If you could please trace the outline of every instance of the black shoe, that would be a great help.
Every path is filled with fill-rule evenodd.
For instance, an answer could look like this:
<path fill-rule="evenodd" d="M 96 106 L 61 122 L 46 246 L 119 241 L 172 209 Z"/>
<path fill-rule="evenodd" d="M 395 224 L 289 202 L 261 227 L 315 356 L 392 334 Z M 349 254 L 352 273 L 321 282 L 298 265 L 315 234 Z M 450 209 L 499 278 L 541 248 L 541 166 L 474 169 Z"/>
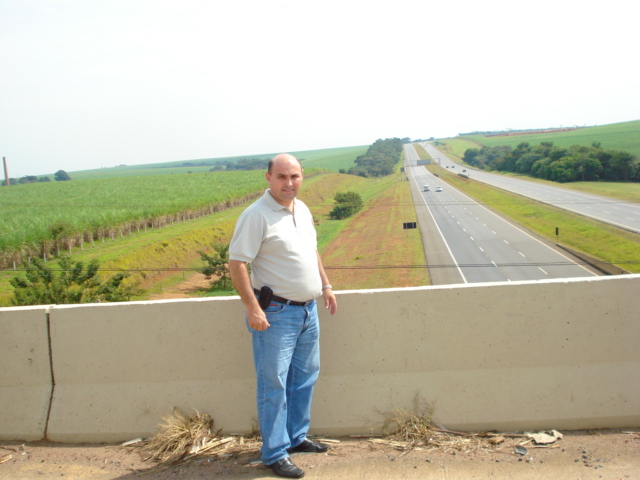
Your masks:
<path fill-rule="evenodd" d="M 267 466 L 273 470 L 275 474 L 282 477 L 293 478 L 301 478 L 304 476 L 305 472 L 292 463 L 290 459 L 287 457 Z"/>
<path fill-rule="evenodd" d="M 287 449 L 288 453 L 325 453 L 328 449 L 328 445 L 321 443 L 305 439 L 302 443 L 294 447 Z"/>

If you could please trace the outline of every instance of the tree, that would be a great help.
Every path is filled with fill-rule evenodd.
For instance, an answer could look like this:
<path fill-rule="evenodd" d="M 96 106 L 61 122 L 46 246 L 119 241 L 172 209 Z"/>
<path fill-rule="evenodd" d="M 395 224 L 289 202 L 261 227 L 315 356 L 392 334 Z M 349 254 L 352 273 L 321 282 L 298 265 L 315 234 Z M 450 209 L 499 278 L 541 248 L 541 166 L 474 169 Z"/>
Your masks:
<path fill-rule="evenodd" d="M 399 161 L 403 147 L 402 139 L 394 138 L 392 139 L 379 139 L 370 146 L 365 154 L 357 157 L 355 161 L 356 167 L 353 167 L 347 172 L 352 175 L 358 175 L 364 177 L 376 177 L 388 175 L 393 173 L 393 167 Z"/>
<path fill-rule="evenodd" d="M 613 173 L 614 180 L 619 181 L 628 181 L 635 177 L 636 171 L 638 167 L 635 161 L 636 159 L 633 155 L 627 152 L 623 151 L 611 150 L 611 161 L 610 165 Z"/>
<path fill-rule="evenodd" d="M 20 178 L 19 181 L 20 184 L 37 183 L 38 181 L 38 177 L 36 176 L 28 175 Z"/>
<path fill-rule="evenodd" d="M 55 173 L 54 177 L 56 181 L 67 181 L 71 180 L 71 179 L 67 173 L 63 170 L 59 170 Z"/>
<path fill-rule="evenodd" d="M 208 255 L 206 252 L 200 251 L 199 252 L 203 261 L 208 264 L 199 271 L 206 276 L 207 280 L 214 276 L 219 278 L 212 282 L 212 287 L 217 290 L 232 290 L 233 287 L 228 267 L 229 257 L 229 244 L 218 243 L 213 244 L 214 252 L 212 255 Z"/>
<path fill-rule="evenodd" d="M 359 194 L 351 191 L 335 194 L 334 199 L 336 205 L 329 215 L 332 219 L 343 219 L 356 213 L 362 208 L 363 202 Z"/>
<path fill-rule="evenodd" d="M 27 278 L 18 276 L 10 279 L 10 283 L 14 290 L 11 302 L 15 306 L 57 304 L 68 304 L 129 301 L 132 296 L 140 295 L 144 292 L 139 289 L 137 283 L 124 285 L 123 281 L 131 275 L 122 271 L 103 282 L 98 276 L 99 264 L 97 260 L 92 260 L 85 269 L 83 262 L 72 262 L 67 255 L 62 255 L 59 261 L 59 273 L 50 268 L 41 260 L 36 258 L 24 263 Z"/>

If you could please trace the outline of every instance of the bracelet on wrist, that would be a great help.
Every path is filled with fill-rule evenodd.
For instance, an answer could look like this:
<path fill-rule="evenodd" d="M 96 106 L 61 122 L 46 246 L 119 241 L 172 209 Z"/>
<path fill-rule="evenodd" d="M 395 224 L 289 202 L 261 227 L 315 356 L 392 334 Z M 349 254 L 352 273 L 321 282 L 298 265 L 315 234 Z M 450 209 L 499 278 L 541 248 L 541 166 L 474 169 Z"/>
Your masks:
<path fill-rule="evenodd" d="M 322 288 L 322 290 L 327 289 L 332 289 L 332 285 L 328 284 L 327 285 L 323 285 Z"/>

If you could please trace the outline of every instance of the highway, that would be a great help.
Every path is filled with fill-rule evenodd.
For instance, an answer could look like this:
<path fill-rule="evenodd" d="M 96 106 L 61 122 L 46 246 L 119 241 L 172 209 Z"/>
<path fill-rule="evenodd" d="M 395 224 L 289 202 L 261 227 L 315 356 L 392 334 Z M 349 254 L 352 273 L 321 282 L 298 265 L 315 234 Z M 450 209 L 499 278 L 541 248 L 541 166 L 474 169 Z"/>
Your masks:
<path fill-rule="evenodd" d="M 425 167 L 417 165 L 418 156 L 412 144 L 405 146 L 405 171 L 408 179 L 412 184 L 412 192 L 430 274 L 433 284 L 494 282 L 594 276 L 592 271 L 576 263 L 566 254 L 560 252 L 547 242 L 537 238 L 520 227 L 506 220 L 431 174 Z M 429 185 L 429 191 L 424 191 L 424 185 Z M 441 192 L 436 191 L 438 186 L 443 187 Z"/>
<path fill-rule="evenodd" d="M 579 192 L 564 188 L 502 175 L 494 174 L 471 168 L 454 162 L 436 148 L 430 143 L 422 143 L 429 155 L 444 168 L 448 168 L 456 173 L 465 168 L 472 179 L 545 203 L 625 229 L 640 234 L 640 204 L 631 202 L 624 202 L 613 199 Z"/>

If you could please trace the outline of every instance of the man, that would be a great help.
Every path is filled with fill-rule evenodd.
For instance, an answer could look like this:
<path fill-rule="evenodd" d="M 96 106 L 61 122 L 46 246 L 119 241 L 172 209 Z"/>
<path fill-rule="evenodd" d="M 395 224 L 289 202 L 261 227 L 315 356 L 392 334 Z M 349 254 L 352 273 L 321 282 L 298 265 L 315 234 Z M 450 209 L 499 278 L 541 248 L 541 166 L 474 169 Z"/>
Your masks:
<path fill-rule="evenodd" d="M 257 397 L 259 425 L 263 443 L 261 452 L 263 463 L 278 475 L 291 478 L 301 478 L 305 473 L 289 460 L 289 453 L 300 452 L 322 453 L 328 449 L 327 445 L 307 440 L 313 389 L 319 373 L 319 325 L 315 298 L 322 295 L 325 306 L 333 316 L 337 310 L 337 302 L 317 251 L 316 234 L 311 213 L 305 204 L 296 198 L 302 185 L 303 171 L 299 160 L 288 154 L 279 154 L 271 160 L 265 175 L 269 187 L 261 198 L 246 209 L 239 217 L 229 251 L 229 268 L 233 284 L 245 305 L 247 323 L 252 336 L 254 359 L 257 377 Z M 269 287 L 273 294 L 264 311 L 257 302 L 262 287 Z M 246 265 L 251 263 L 251 278 Z"/>

